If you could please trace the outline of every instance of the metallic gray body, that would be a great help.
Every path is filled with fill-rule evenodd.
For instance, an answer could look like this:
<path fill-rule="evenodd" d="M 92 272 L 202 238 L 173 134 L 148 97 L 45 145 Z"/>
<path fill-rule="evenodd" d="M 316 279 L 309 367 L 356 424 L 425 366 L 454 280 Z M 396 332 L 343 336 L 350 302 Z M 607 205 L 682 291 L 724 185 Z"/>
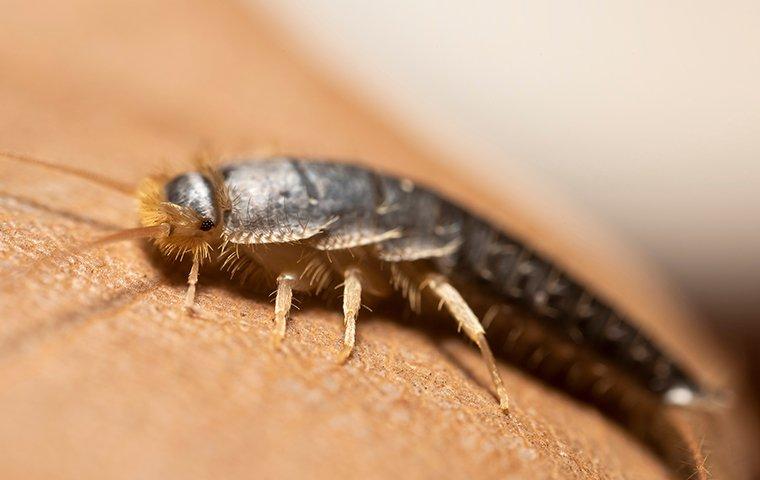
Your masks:
<path fill-rule="evenodd" d="M 589 346 L 639 379 L 650 391 L 665 395 L 678 389 L 699 394 L 698 384 L 662 352 L 622 314 L 572 279 L 555 265 L 525 245 L 431 191 L 406 180 L 385 176 L 357 166 L 321 161 L 302 161 L 291 157 L 240 162 L 223 167 L 221 171 L 233 200 L 233 208 L 225 218 L 224 235 L 230 243 L 249 244 L 299 242 L 317 250 L 334 250 L 365 246 L 380 260 L 388 262 L 427 261 L 434 268 L 460 282 L 474 282 L 509 302 L 521 305 L 573 342 Z M 192 207 L 205 216 L 214 210 L 212 197 L 193 172 L 176 178 L 167 185 L 169 200 Z"/>

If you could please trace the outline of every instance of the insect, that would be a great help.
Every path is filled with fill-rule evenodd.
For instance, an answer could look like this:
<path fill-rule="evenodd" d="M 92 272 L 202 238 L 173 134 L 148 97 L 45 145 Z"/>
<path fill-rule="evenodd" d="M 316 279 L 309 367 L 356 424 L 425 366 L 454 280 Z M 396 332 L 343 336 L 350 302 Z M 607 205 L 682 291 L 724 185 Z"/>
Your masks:
<path fill-rule="evenodd" d="M 342 363 L 350 357 L 355 343 L 357 317 L 364 299 L 404 296 L 414 313 L 431 303 L 447 309 L 465 335 L 478 345 L 502 410 L 508 411 L 509 400 L 491 350 L 595 406 L 626 427 L 687 478 L 706 478 L 702 441 L 693 425 L 672 414 L 698 412 L 692 409 L 673 412 L 662 405 L 714 407 L 725 405 L 725 392 L 707 390 L 635 326 L 635 322 L 572 277 L 559 266 L 523 242 L 420 185 L 350 164 L 288 157 L 245 159 L 216 168 L 202 161 L 194 171 L 174 176 L 157 176 L 146 179 L 138 188 L 140 227 L 122 230 L 83 245 L 87 249 L 122 240 L 149 239 L 171 262 L 188 258 L 190 265 L 183 308 L 195 312 L 195 294 L 202 268 L 224 270 L 248 284 L 262 283 L 275 289 L 272 342 L 277 348 L 286 336 L 288 318 L 294 295 L 342 290 L 345 331 L 337 360 Z M 132 195 L 132 188 L 92 173 L 13 153 L 0 153 L 5 158 L 69 174 Z"/>
<path fill-rule="evenodd" d="M 420 311 L 424 298 L 433 299 L 446 309 L 467 337 L 476 344 L 487 367 L 502 410 L 508 410 L 509 401 L 482 324 L 458 286 L 474 286 L 501 304 L 520 306 L 557 335 L 593 351 L 629 375 L 667 404 L 688 405 L 703 394 L 697 382 L 651 341 L 622 314 L 529 247 L 469 212 L 410 180 L 388 176 L 351 164 L 283 157 L 238 161 L 216 169 L 208 166 L 170 178 L 150 178 L 141 184 L 138 195 L 141 227 L 120 231 L 94 242 L 92 246 L 127 239 L 148 238 L 170 259 L 192 258 L 183 308 L 192 310 L 201 266 L 208 264 L 244 278 L 254 278 L 276 286 L 272 340 L 278 347 L 286 334 L 293 294 L 324 292 L 329 286 L 342 288 L 345 333 L 338 360 L 344 363 L 355 346 L 356 321 L 364 296 L 384 298 L 399 293 L 407 298 L 413 311 Z"/>
<path fill-rule="evenodd" d="M 337 361 L 346 362 L 355 346 L 356 324 L 363 297 L 384 298 L 399 294 L 407 299 L 412 310 L 419 313 L 425 300 L 433 300 L 448 311 L 465 335 L 478 346 L 503 411 L 509 410 L 509 399 L 489 345 L 489 338 L 517 351 L 520 343 L 529 343 L 521 325 L 500 333 L 492 321 L 503 310 L 516 306 L 534 319 L 532 328 L 549 334 L 534 335 L 528 363 L 541 363 L 552 349 L 570 378 L 574 367 L 581 363 L 573 348 L 593 353 L 592 368 L 598 367 L 598 359 L 613 366 L 666 404 L 690 405 L 706 396 L 694 378 L 663 352 L 625 316 L 524 243 L 423 186 L 352 164 L 287 157 L 242 160 L 217 168 L 201 163 L 195 171 L 174 176 L 151 177 L 142 182 L 138 190 L 140 227 L 122 230 L 89 243 L 88 248 L 123 240 L 148 238 L 170 259 L 192 258 L 183 308 L 192 312 L 201 266 L 206 264 L 247 280 L 270 284 L 276 288 L 272 342 L 277 348 L 285 338 L 293 294 L 320 293 L 333 286 L 343 290 L 344 337 Z M 38 160 L 8 154 L 12 158 L 62 170 L 105 184 L 113 183 L 87 173 L 54 166 Z M 480 321 L 470 304 L 485 302 L 489 308 Z M 608 381 L 602 373 L 594 385 Z"/>

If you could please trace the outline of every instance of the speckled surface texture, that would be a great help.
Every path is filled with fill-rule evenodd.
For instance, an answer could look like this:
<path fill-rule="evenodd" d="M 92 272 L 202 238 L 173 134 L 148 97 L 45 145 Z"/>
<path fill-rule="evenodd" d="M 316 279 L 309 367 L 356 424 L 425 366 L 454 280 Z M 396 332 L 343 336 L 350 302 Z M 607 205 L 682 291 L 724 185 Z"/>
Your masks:
<path fill-rule="evenodd" d="M 14 312 L 2 322 L 3 360 L 0 444 L 13 446 L 9 465 L 19 478 L 26 469 L 42 478 L 57 472 L 81 471 L 95 478 L 100 471 L 124 471 L 124 478 L 159 473 L 187 478 L 212 476 L 217 470 L 242 476 L 251 469 L 269 478 L 306 474 L 388 478 L 394 476 L 463 478 L 474 476 L 518 478 L 615 478 L 622 466 L 636 464 L 638 473 L 625 478 L 661 478 L 664 473 L 654 457 L 591 409 L 572 402 L 506 368 L 503 373 L 514 398 L 512 415 L 502 415 L 488 389 L 488 378 L 476 352 L 460 340 L 430 334 L 406 322 L 369 314 L 363 314 L 357 350 L 343 368 L 333 364 L 341 336 L 342 316 L 310 302 L 292 316 L 284 351 L 272 352 L 269 343 L 271 304 L 259 296 L 224 287 L 223 283 L 205 284 L 198 298 L 203 313 L 195 318 L 184 317 L 179 309 L 184 287 L 162 278 L 137 245 L 108 247 L 107 252 L 41 265 L 21 283 L 6 288 L 4 310 Z M 77 232 L 94 233 L 92 229 L 5 199 L 1 214 L 13 214 L 13 230 L 26 232 L 24 238 L 11 238 L 3 260 L 12 264 L 45 254 L 51 244 Z M 90 465 L 82 465 L 83 456 L 98 460 Z M 37 455 L 48 459 L 45 463 L 28 461 Z"/>
<path fill-rule="evenodd" d="M 14 162 L 0 155 L 0 476 L 5 479 L 168 478 L 362 478 L 659 479 L 673 478 L 657 456 L 599 413 L 505 364 L 500 367 L 513 401 L 511 416 L 500 414 L 476 350 L 457 337 L 428 331 L 391 308 L 360 314 L 355 354 L 344 367 L 333 363 L 343 330 L 339 309 L 306 299 L 290 321 L 283 352 L 272 351 L 269 342 L 271 303 L 266 296 L 202 273 L 197 299 L 202 313 L 192 317 L 180 313 L 186 265 L 168 267 L 151 256 L 144 244 L 119 244 L 73 257 L 59 252 L 118 227 L 135 225 L 134 200 L 121 193 L 68 174 Z M 25 153 L 131 184 L 160 169 L 182 170 L 200 144 L 209 143 L 224 152 L 243 153 L 273 146 L 298 153 L 362 158 L 374 166 L 425 178 L 477 209 L 545 243 L 561 237 L 543 235 L 516 203 L 487 213 L 489 201 L 435 167 L 431 157 L 297 63 L 265 22 L 226 2 L 101 2 L 73 0 L 46 5 L 9 2 L 0 23 L 0 150 Z M 668 314 L 674 326 L 653 325 L 651 329 L 709 377 L 718 364 L 709 346 L 693 351 L 705 341 L 685 333 L 689 318 L 661 297 L 641 306 L 644 319 Z M 593 261 L 579 268 L 635 307 L 645 295 L 603 273 L 608 263 Z M 558 241 L 545 247 L 557 256 L 578 257 Z"/>

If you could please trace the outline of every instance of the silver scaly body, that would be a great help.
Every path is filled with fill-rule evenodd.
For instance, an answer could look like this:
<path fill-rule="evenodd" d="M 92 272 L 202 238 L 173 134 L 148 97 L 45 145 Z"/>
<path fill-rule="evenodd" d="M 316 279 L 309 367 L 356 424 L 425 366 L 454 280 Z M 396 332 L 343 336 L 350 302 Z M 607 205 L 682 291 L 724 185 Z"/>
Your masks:
<path fill-rule="evenodd" d="M 671 403 L 686 404 L 701 393 L 697 383 L 638 329 L 621 313 L 567 275 L 557 266 L 527 246 L 433 192 L 406 180 L 383 175 L 361 167 L 340 163 L 283 158 L 245 161 L 222 167 L 220 171 L 233 199 L 233 208 L 217 219 L 209 183 L 198 173 L 181 174 L 166 185 L 166 192 L 169 202 L 190 207 L 217 223 L 223 222 L 225 242 L 237 246 L 251 246 L 250 256 L 254 262 L 267 264 L 266 254 L 255 254 L 254 246 L 296 244 L 320 252 L 335 252 L 360 248 L 376 261 L 398 265 L 420 262 L 460 284 L 476 284 L 504 303 L 517 305 L 529 311 L 549 329 L 572 342 L 591 349 L 635 378 L 647 389 Z M 308 290 L 310 286 L 302 284 L 295 289 Z"/>

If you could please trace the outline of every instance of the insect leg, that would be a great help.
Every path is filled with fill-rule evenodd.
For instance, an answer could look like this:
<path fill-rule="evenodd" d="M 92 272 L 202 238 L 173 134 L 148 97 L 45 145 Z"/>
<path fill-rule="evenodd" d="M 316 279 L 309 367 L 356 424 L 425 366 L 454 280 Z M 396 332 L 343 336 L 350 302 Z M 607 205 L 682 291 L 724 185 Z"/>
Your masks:
<path fill-rule="evenodd" d="M 198 280 L 199 272 L 199 267 L 200 261 L 198 256 L 194 256 L 193 262 L 188 278 L 188 290 L 187 288 L 184 304 L 183 306 L 186 311 L 192 311 L 194 304 L 195 295 L 196 291 L 196 285 Z"/>
<path fill-rule="evenodd" d="M 338 363 L 344 363 L 350 355 L 353 349 L 355 342 L 355 328 L 356 320 L 361 304 L 361 283 L 359 277 L 358 270 L 354 268 L 349 268 L 345 273 L 343 304 L 344 320 L 345 330 L 344 335 L 343 346 L 338 356 Z"/>
<path fill-rule="evenodd" d="M 457 321 L 460 327 L 470 339 L 476 343 L 487 366 L 500 403 L 500 408 L 506 412 L 510 406 L 507 393 L 497 369 L 494 357 L 487 342 L 484 330 L 480 322 L 461 295 L 448 281 L 444 276 L 436 274 L 429 274 L 423 282 L 420 288 L 429 287 L 447 308 L 450 313 Z"/>
<path fill-rule="evenodd" d="M 280 274 L 277 279 L 277 288 L 274 317 L 275 326 L 274 327 L 272 341 L 275 348 L 279 348 L 286 331 L 286 321 L 289 315 L 292 299 L 292 289 L 293 285 L 297 279 L 296 275 L 288 274 Z"/>

